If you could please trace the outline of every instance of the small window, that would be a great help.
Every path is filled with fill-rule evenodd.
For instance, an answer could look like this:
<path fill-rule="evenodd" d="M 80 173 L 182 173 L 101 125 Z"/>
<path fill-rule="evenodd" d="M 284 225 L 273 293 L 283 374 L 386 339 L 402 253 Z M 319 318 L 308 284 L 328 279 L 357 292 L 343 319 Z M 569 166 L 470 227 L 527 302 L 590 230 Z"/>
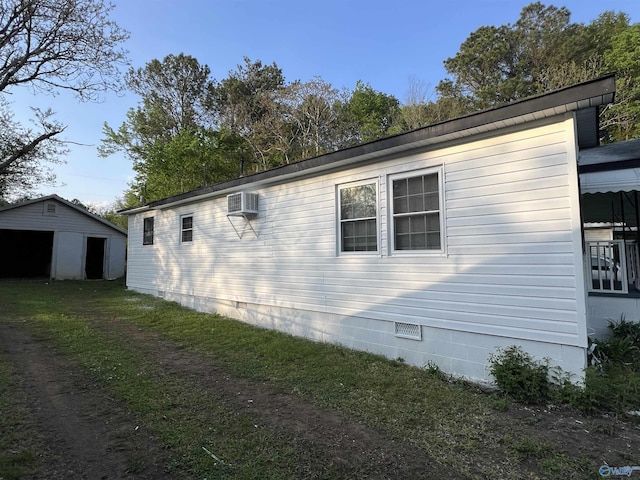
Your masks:
<path fill-rule="evenodd" d="M 340 252 L 377 252 L 378 248 L 377 231 L 377 192 L 376 183 L 366 183 L 355 185 L 339 187 Z"/>
<path fill-rule="evenodd" d="M 188 242 L 192 242 L 193 238 L 193 216 L 191 215 L 181 217 L 181 242 L 183 243 Z"/>
<path fill-rule="evenodd" d="M 54 203 L 47 203 L 46 206 L 46 213 L 48 214 L 52 214 L 52 215 L 56 213 L 56 204 Z"/>
<path fill-rule="evenodd" d="M 440 173 L 432 170 L 418 174 L 413 173 L 411 176 L 393 177 L 392 182 L 392 200 L 391 204 L 393 223 L 393 250 L 398 251 L 410 250 L 427 251 L 442 250 L 442 242 L 441 238 L 442 228 Z"/>
<path fill-rule="evenodd" d="M 143 245 L 152 245 L 154 242 L 154 217 L 148 217 L 144 218 L 143 227 Z"/>

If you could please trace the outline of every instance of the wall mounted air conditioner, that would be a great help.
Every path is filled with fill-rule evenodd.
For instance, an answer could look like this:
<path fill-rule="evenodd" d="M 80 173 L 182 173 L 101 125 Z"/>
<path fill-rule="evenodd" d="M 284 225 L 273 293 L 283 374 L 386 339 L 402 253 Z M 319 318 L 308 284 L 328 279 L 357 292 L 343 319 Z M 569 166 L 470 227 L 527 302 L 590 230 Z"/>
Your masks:
<path fill-rule="evenodd" d="M 258 193 L 241 192 L 234 193 L 227 196 L 227 216 L 237 216 L 256 215 L 258 212 Z"/>

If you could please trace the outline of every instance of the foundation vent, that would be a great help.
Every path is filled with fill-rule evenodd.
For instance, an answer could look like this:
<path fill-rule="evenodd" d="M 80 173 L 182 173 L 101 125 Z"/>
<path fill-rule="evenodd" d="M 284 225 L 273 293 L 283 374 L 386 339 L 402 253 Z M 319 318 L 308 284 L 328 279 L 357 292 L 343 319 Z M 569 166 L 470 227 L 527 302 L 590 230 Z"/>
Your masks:
<path fill-rule="evenodd" d="M 422 340 L 422 333 L 421 326 L 417 324 L 406 323 L 402 322 L 394 322 L 395 330 L 395 336 L 399 337 L 412 339 L 417 340 Z"/>

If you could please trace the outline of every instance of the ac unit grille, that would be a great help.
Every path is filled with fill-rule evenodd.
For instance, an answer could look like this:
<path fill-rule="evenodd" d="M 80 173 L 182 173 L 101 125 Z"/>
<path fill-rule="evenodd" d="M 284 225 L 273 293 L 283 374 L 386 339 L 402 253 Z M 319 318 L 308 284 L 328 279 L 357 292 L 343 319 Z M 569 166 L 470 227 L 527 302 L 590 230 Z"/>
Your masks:
<path fill-rule="evenodd" d="M 254 215 L 258 213 L 258 196 L 256 193 L 242 192 L 227 195 L 227 215 Z"/>
<path fill-rule="evenodd" d="M 417 324 L 406 323 L 402 322 L 394 322 L 395 328 L 395 335 L 399 337 L 413 339 L 418 340 L 422 340 L 422 334 L 421 326 Z"/>

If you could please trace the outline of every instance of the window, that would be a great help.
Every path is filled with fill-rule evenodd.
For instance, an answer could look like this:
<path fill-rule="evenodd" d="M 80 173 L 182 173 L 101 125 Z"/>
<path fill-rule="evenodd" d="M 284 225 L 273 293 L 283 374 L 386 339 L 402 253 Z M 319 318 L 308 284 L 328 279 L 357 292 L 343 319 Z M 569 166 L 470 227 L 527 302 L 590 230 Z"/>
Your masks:
<path fill-rule="evenodd" d="M 392 190 L 393 244 L 393 249 L 397 251 L 411 250 L 438 251 L 442 249 L 441 233 L 440 192 L 440 172 L 431 170 L 416 174 L 412 172 L 411 176 L 393 177 L 391 186 Z"/>
<path fill-rule="evenodd" d="M 377 230 L 377 189 L 375 183 L 368 183 L 339 187 L 340 241 L 340 252 L 374 252 L 378 251 Z"/>
<path fill-rule="evenodd" d="M 144 218 L 143 225 L 143 245 L 152 245 L 154 238 L 154 217 L 148 217 Z"/>
<path fill-rule="evenodd" d="M 181 242 L 183 243 L 188 242 L 192 242 L 193 238 L 193 218 L 192 214 L 187 216 L 181 216 Z"/>
<path fill-rule="evenodd" d="M 55 214 L 56 212 L 56 204 L 54 203 L 47 203 L 46 206 L 46 213 L 49 214 Z"/>

